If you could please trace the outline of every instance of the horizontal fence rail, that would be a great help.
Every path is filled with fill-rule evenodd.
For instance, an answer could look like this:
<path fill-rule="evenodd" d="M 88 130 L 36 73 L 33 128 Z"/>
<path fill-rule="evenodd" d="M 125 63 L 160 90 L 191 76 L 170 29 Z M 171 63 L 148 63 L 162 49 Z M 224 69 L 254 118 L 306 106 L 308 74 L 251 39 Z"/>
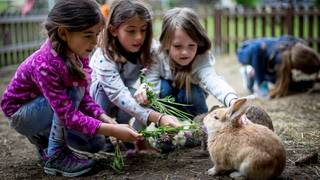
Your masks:
<path fill-rule="evenodd" d="M 286 34 L 293 35 L 301 38 L 307 41 L 311 47 L 320 51 L 320 9 L 312 7 L 278 7 L 262 6 L 264 7 L 252 8 L 250 9 L 237 7 L 232 9 L 223 9 L 219 8 L 209 9 L 198 13 L 202 23 L 208 34 L 213 44 L 213 51 L 217 54 L 224 54 L 229 53 L 234 54 L 236 50 L 244 40 L 255 38 L 278 36 Z M 41 25 L 47 15 L 32 15 L 30 16 L 20 17 L 12 16 L 0 18 L 0 68 L 8 65 L 21 63 L 24 59 L 39 47 L 45 36 L 41 33 L 42 29 Z M 153 22 L 155 38 L 160 34 L 163 12 L 156 13 Z"/>
<path fill-rule="evenodd" d="M 45 37 L 42 33 L 42 24 L 46 17 L 46 15 L 33 15 L 31 16 L 5 16 L 0 18 L 0 67 L 3 67 L 9 65 L 21 63 L 22 61 L 34 51 L 39 48 L 40 45 L 43 41 Z"/>

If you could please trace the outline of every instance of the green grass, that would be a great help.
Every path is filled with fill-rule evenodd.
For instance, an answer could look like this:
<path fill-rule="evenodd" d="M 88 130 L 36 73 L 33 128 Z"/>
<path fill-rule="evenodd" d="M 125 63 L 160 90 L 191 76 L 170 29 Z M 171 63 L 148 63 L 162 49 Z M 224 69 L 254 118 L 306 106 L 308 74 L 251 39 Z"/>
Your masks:
<path fill-rule="evenodd" d="M 0 13 L 7 9 L 8 7 L 8 3 L 6 2 L 0 1 Z"/>

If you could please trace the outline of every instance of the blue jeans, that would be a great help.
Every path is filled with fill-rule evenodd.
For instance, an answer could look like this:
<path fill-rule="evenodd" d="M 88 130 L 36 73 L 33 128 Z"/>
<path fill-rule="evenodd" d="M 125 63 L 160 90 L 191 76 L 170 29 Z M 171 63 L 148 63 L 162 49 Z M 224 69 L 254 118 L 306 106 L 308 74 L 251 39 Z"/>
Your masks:
<path fill-rule="evenodd" d="M 27 103 L 20 108 L 9 119 L 9 123 L 11 127 L 21 134 L 25 136 L 29 139 L 31 143 L 35 144 L 37 148 L 47 148 L 48 144 L 49 135 L 51 130 L 52 121 L 59 121 L 56 116 L 48 102 L 43 96 L 40 96 L 35 99 Z M 102 149 L 105 143 L 105 137 L 101 135 L 97 135 L 92 137 L 89 137 L 77 131 L 69 129 L 66 129 L 67 135 L 65 140 L 67 144 L 76 149 L 80 150 L 94 153 Z M 83 96 L 84 89 L 78 88 L 73 88 L 69 90 L 69 96 L 72 100 L 73 104 L 78 107 Z"/>
<path fill-rule="evenodd" d="M 192 84 L 191 87 L 191 92 L 187 100 L 186 91 L 183 89 L 172 88 L 172 82 L 168 80 L 161 79 L 161 85 L 159 98 L 163 98 L 170 95 L 175 98 L 175 101 L 179 103 L 186 104 L 190 104 L 193 106 L 177 106 L 177 108 L 186 112 L 194 116 L 204 113 L 208 112 L 208 108 L 206 102 L 206 94 L 204 90 L 200 87 L 197 85 Z"/>

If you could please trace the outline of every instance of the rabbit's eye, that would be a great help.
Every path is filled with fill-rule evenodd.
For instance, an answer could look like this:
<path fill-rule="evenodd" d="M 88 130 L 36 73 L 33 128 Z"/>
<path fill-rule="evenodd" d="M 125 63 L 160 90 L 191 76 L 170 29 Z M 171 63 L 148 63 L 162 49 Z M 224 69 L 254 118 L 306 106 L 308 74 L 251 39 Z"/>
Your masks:
<path fill-rule="evenodd" d="M 216 115 L 214 115 L 214 119 L 217 120 L 220 118 Z"/>

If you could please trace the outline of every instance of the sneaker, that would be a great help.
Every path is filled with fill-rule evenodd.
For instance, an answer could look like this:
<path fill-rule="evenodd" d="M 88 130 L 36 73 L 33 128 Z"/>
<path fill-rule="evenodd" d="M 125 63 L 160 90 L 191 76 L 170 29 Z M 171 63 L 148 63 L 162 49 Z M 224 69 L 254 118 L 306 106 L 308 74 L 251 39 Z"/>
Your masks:
<path fill-rule="evenodd" d="M 266 82 L 262 82 L 260 86 L 255 86 L 254 89 L 254 94 L 257 98 L 266 100 L 271 98 L 269 96 L 269 92 L 268 83 Z"/>
<path fill-rule="evenodd" d="M 42 167 L 44 167 L 46 162 L 49 158 L 47 154 L 47 149 L 37 148 L 38 164 Z"/>
<path fill-rule="evenodd" d="M 244 88 L 248 89 L 251 92 L 249 93 L 253 93 L 254 79 L 254 69 L 250 66 L 245 66 L 240 68 L 240 72 L 243 80 L 243 84 Z"/>
<path fill-rule="evenodd" d="M 91 169 L 93 165 L 94 161 L 90 159 L 81 159 L 74 154 L 68 147 L 62 147 L 64 148 L 59 148 L 46 162 L 44 168 L 45 173 L 51 175 L 55 175 L 58 173 L 64 175 L 62 176 L 70 177 L 74 177 L 79 176 L 91 170 Z"/>

